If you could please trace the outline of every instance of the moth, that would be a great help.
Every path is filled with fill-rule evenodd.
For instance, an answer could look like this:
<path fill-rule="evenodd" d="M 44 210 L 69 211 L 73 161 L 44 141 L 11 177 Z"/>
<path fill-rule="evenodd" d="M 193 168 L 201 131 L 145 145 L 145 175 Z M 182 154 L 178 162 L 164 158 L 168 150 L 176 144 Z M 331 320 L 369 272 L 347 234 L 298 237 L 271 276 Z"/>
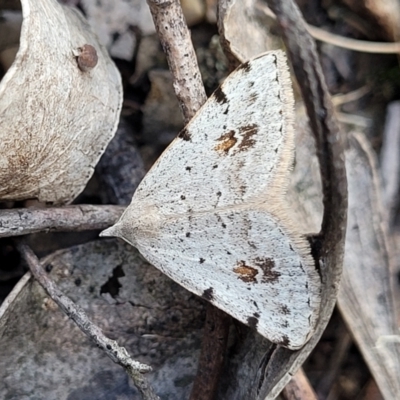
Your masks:
<path fill-rule="evenodd" d="M 270 341 L 294 350 L 302 347 L 313 333 L 319 315 L 321 282 L 306 237 L 298 232 L 285 200 L 290 172 L 294 158 L 294 99 L 285 55 L 280 50 L 266 53 L 239 66 L 212 95 L 195 116 L 159 158 L 138 187 L 129 206 L 115 225 L 103 231 L 101 235 L 119 237 L 136 247 L 149 262 L 185 288 L 202 297 L 240 321 L 255 329 Z"/>

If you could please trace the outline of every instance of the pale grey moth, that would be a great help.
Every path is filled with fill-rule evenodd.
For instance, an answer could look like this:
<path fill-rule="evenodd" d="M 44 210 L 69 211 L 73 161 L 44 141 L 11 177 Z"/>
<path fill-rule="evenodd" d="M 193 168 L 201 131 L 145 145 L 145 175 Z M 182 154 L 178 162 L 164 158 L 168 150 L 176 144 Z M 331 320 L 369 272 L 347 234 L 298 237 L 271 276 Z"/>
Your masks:
<path fill-rule="evenodd" d="M 312 335 L 319 313 L 321 284 L 307 239 L 297 231 L 285 201 L 289 176 L 294 156 L 294 133 L 293 129 L 294 101 L 286 59 L 282 51 L 272 51 L 253 59 L 237 68 L 214 93 L 153 166 L 137 189 L 129 206 L 115 225 L 104 231 L 101 236 L 119 236 L 137 248 L 149 262 L 190 291 L 206 299 L 238 320 L 252 327 L 272 342 L 294 349 L 301 348 Z"/>

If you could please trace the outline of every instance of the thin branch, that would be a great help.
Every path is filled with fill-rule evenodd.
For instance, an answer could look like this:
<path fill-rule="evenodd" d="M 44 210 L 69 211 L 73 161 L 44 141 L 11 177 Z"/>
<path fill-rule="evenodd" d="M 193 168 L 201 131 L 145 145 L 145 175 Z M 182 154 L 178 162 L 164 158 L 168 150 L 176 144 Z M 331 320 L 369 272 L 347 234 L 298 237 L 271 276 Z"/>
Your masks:
<path fill-rule="evenodd" d="M 176 95 L 178 99 L 185 122 L 187 124 L 207 99 L 192 42 L 191 43 L 190 33 L 185 20 L 179 0 L 148 0 L 149 5 L 157 32 L 164 51 L 166 54 L 168 63 L 173 76 L 173 84 Z"/>
<path fill-rule="evenodd" d="M 100 328 L 91 322 L 82 308 L 77 305 L 61 292 L 56 285 L 47 275 L 33 251 L 26 245 L 18 241 L 16 246 L 25 259 L 33 276 L 45 290 L 53 301 L 57 303 L 62 310 L 95 344 L 105 352 L 110 359 L 124 368 L 142 395 L 144 400 L 160 400 L 142 373 L 151 372 L 151 367 L 131 359 L 125 348 L 118 346 L 117 342 L 109 339 L 103 333 Z"/>
<path fill-rule="evenodd" d="M 200 373 L 197 374 L 189 400 L 204 400 L 213 399 L 216 392 L 223 366 L 225 350 L 229 332 L 227 327 L 229 327 L 230 317 L 215 307 L 210 303 L 208 303 L 201 352 L 199 363 L 199 369 Z"/>
<path fill-rule="evenodd" d="M 148 0 L 149 5 L 160 40 L 167 57 L 168 63 L 173 76 L 174 88 L 177 97 L 186 123 L 190 120 L 205 102 L 207 98 L 206 95 L 190 35 L 179 0 Z M 209 304 L 207 310 L 206 323 L 202 340 L 202 348 L 196 377 L 190 399 L 213 399 L 223 367 L 223 360 L 227 342 L 230 317 L 222 311 Z"/>
<path fill-rule="evenodd" d="M 108 205 L 106 206 L 84 205 L 75 205 L 71 206 L 42 208 L 28 208 L 18 209 L 0 210 L 0 237 L 20 236 L 43 231 L 60 232 L 94 230 L 99 230 L 107 228 L 116 222 L 121 215 L 125 207 Z"/>
<path fill-rule="evenodd" d="M 400 53 L 400 42 L 381 42 L 363 41 L 345 37 L 331 33 L 315 26 L 307 25 L 307 28 L 309 32 L 315 39 L 349 50 L 367 53 L 384 54 L 396 54 Z"/>
<path fill-rule="evenodd" d="M 332 351 L 332 355 L 328 362 L 326 366 L 326 371 L 316 386 L 316 391 L 318 394 L 318 398 L 332 398 L 332 392 L 336 382 L 338 381 L 342 365 L 346 357 L 349 353 L 349 349 L 352 343 L 353 343 L 352 338 L 349 332 L 342 322 L 340 328 L 338 331 L 338 336 L 339 338 L 334 345 Z"/>
<path fill-rule="evenodd" d="M 317 400 L 317 397 L 307 377 L 301 368 L 292 378 L 283 391 L 281 395 L 284 400 Z"/>

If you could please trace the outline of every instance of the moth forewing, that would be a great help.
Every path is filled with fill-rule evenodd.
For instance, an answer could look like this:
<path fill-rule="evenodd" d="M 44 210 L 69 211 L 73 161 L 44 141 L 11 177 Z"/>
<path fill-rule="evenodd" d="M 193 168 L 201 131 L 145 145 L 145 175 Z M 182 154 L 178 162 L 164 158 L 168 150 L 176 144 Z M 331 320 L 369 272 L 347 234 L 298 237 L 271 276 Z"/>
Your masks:
<path fill-rule="evenodd" d="M 290 217 L 285 198 L 294 151 L 293 112 L 294 101 L 285 57 L 281 51 L 273 51 L 260 56 L 242 65 L 227 78 L 157 161 L 137 189 L 130 205 L 115 226 L 103 232 L 103 236 L 112 235 L 120 237 L 136 247 L 155 266 L 184 287 L 211 302 L 234 317 L 254 328 L 272 342 L 294 349 L 302 347 L 311 336 L 318 317 L 320 302 L 320 284 L 307 240 L 299 233 Z"/>

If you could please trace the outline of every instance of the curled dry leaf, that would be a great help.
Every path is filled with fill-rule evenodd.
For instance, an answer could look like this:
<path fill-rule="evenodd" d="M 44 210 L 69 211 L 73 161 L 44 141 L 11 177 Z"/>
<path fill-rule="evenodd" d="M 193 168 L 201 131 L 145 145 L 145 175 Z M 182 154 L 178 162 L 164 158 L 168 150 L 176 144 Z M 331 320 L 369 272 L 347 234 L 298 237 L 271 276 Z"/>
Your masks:
<path fill-rule="evenodd" d="M 343 275 L 338 296 L 339 308 L 385 399 L 394 399 L 400 396 L 398 373 L 400 369 L 400 355 L 395 337 L 398 333 L 395 309 L 392 296 L 390 258 L 390 250 L 383 222 L 383 213 L 380 203 L 380 186 L 377 174 L 377 165 L 375 153 L 363 134 L 349 134 L 349 146 L 345 153 L 349 195 L 348 223 L 345 250 Z M 316 156 L 310 157 L 313 145 L 307 129 L 298 130 L 296 149 L 296 165 L 293 173 L 292 190 L 289 196 L 290 202 L 298 216 L 298 220 L 306 231 L 313 232 L 318 230 L 321 222 L 322 210 L 321 198 L 317 195 L 320 191 L 320 180 L 316 166 Z"/>
<path fill-rule="evenodd" d="M 226 53 L 232 55 L 237 61 L 243 62 L 269 50 L 278 49 L 282 47 L 282 42 L 280 38 L 272 32 L 277 24 L 274 19 L 270 18 L 256 8 L 256 0 L 224 0 L 219 2 L 218 25 L 222 43 L 225 49 Z"/>
<path fill-rule="evenodd" d="M 385 399 L 395 399 L 400 398 L 400 384 L 399 380 L 400 362 L 400 352 L 397 319 L 391 283 L 392 276 L 390 249 L 383 222 L 383 214 L 380 198 L 380 192 L 381 186 L 378 177 L 376 157 L 371 146 L 362 134 L 357 134 L 350 138 L 351 147 L 346 153 L 349 189 L 349 219 L 345 249 L 344 268 L 338 299 L 339 308 L 359 347 L 381 392 Z"/>
<path fill-rule="evenodd" d="M 44 0 L 39 2 L 31 0 L 22 0 L 23 22 L 20 40 L 20 47 L 14 62 L 0 83 L 0 141 L 2 145 L 0 156 L 0 200 L 20 200 L 34 198 L 51 203 L 67 203 L 72 201 L 83 189 L 93 172 L 95 165 L 113 136 L 117 126 L 122 100 L 122 87 L 119 73 L 103 47 L 99 45 L 88 24 L 77 11 L 61 5 L 56 0 Z M 77 64 L 81 55 L 92 67 L 83 72 Z M 90 45 L 91 60 L 82 51 L 85 45 Z M 94 62 L 94 55 L 98 56 L 98 62 Z"/>

